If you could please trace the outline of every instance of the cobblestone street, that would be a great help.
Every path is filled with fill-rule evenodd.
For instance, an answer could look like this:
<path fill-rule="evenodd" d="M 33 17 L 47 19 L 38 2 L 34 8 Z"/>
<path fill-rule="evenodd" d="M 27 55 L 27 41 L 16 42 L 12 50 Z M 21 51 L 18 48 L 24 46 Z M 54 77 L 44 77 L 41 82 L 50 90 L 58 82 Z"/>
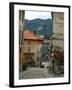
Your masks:
<path fill-rule="evenodd" d="M 30 79 L 43 78 L 50 78 L 59 77 L 63 77 L 64 75 L 63 74 L 59 75 L 57 75 L 50 73 L 49 72 L 48 68 L 42 68 L 32 67 L 28 67 L 27 70 L 19 73 L 19 79 Z"/>

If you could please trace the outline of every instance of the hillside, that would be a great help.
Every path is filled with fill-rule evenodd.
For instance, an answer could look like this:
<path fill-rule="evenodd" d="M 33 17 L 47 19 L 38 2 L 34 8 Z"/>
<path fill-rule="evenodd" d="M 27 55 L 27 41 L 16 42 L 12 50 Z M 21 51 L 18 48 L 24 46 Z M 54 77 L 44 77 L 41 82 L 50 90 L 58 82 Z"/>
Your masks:
<path fill-rule="evenodd" d="M 26 18 L 25 23 L 25 29 L 28 29 L 32 31 L 36 31 L 37 34 L 42 35 L 48 35 L 52 33 L 52 20 L 50 19 L 41 19 L 37 18 L 39 19 L 27 20 Z"/>

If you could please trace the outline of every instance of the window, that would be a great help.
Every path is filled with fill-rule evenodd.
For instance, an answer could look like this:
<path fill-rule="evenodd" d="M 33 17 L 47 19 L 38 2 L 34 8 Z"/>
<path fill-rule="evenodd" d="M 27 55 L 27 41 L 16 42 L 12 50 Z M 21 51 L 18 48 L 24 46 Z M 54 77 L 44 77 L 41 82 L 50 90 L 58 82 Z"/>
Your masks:
<path fill-rule="evenodd" d="M 32 51 L 31 50 L 30 46 L 29 48 L 28 46 L 28 52 Z"/>
<path fill-rule="evenodd" d="M 29 41 L 28 44 L 29 45 L 32 43 Z"/>

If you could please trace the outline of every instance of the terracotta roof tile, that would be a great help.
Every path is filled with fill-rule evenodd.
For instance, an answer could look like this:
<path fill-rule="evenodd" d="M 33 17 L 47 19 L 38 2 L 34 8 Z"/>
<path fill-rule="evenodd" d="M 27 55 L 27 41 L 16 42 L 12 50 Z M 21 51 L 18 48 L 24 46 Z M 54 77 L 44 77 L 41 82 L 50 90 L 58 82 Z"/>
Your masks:
<path fill-rule="evenodd" d="M 32 40 L 36 40 L 43 41 L 43 37 L 40 37 L 40 36 L 36 34 L 31 31 L 27 30 L 25 30 L 23 34 L 24 39 Z"/>

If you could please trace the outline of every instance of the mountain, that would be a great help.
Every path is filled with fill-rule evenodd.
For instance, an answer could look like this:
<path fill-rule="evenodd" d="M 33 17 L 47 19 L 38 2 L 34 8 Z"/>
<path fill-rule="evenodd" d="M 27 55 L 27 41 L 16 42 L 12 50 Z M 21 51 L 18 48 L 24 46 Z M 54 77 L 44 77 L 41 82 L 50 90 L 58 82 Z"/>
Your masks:
<path fill-rule="evenodd" d="M 42 35 L 48 35 L 52 33 L 52 19 L 44 19 L 36 18 L 38 19 L 28 20 L 26 18 L 24 24 L 25 22 L 25 29 L 29 29 L 31 31 L 36 31 L 37 34 Z"/>

